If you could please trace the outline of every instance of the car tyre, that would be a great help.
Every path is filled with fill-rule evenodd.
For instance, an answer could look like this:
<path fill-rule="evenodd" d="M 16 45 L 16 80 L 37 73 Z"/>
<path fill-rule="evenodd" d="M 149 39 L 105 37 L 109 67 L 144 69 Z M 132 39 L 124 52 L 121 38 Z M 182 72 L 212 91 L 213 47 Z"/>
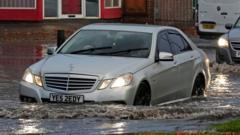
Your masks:
<path fill-rule="evenodd" d="M 200 96 L 204 96 L 205 92 L 205 86 L 204 79 L 200 76 L 198 76 L 195 80 L 192 92 L 192 96 L 198 96 L 196 97 Z"/>
<path fill-rule="evenodd" d="M 219 64 L 223 64 L 224 62 L 220 57 L 220 55 L 217 51 L 216 53 L 216 62 Z"/>
<path fill-rule="evenodd" d="M 146 84 L 148 83 L 143 82 L 140 84 L 135 97 L 134 104 L 136 106 L 150 106 L 151 98 L 151 92 L 150 87 Z"/>

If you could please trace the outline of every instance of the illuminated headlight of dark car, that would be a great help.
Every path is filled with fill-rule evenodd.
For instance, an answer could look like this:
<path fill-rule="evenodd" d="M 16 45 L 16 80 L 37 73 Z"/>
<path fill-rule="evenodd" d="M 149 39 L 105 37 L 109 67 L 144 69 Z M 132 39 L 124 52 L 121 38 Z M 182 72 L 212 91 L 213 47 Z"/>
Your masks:
<path fill-rule="evenodd" d="M 223 37 L 219 38 L 218 42 L 218 46 L 221 48 L 225 48 L 229 47 L 229 43 L 227 39 Z"/>

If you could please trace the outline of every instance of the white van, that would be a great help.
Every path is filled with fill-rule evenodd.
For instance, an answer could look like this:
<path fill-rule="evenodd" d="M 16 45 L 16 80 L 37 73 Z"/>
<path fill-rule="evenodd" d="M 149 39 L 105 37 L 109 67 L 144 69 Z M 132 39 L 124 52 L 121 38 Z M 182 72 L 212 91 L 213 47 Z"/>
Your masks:
<path fill-rule="evenodd" d="M 228 31 L 225 27 L 225 25 L 230 23 L 233 24 L 237 19 L 240 15 L 240 0 L 198 0 L 197 9 L 197 15 L 196 26 L 198 27 L 198 31 L 200 35 L 203 34 L 214 34 L 212 33 L 220 34 L 225 33 Z"/>

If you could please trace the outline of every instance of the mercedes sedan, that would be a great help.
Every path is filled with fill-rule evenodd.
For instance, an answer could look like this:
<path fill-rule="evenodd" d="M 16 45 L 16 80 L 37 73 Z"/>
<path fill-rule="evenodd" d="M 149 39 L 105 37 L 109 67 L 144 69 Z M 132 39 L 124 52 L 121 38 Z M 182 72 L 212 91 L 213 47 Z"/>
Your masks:
<path fill-rule="evenodd" d="M 20 97 L 21 101 L 49 102 L 60 103 L 78 103 L 95 102 L 99 103 L 110 102 L 124 103 L 130 105 L 142 105 L 146 106 L 189 98 L 193 96 L 203 96 L 209 84 L 210 77 L 209 66 L 209 60 L 204 52 L 196 47 L 192 41 L 181 31 L 172 27 L 144 25 L 116 24 L 93 24 L 84 27 L 79 30 L 67 40 L 55 51 L 49 49 L 47 54 L 50 54 L 40 61 L 32 65 L 26 70 L 20 83 Z"/>

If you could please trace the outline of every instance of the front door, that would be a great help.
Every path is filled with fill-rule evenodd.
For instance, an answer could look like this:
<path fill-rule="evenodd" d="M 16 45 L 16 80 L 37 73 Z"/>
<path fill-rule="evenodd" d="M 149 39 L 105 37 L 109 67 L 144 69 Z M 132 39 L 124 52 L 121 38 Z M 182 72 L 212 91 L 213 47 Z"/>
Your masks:
<path fill-rule="evenodd" d="M 154 90 L 152 93 L 152 104 L 160 103 L 173 100 L 176 100 L 177 98 L 175 93 L 178 88 L 179 84 L 179 72 L 176 59 L 173 60 L 175 61 L 160 61 L 154 64 L 153 66 L 152 73 L 154 74 L 152 78 L 152 82 L 153 82 L 152 86 Z M 171 47 L 169 42 L 167 32 L 163 32 L 158 35 L 157 45 L 157 49 L 158 48 L 156 52 L 157 52 L 156 56 L 158 56 L 159 52 L 165 52 L 172 53 Z"/>
<path fill-rule="evenodd" d="M 177 97 L 180 98 L 185 98 L 191 96 L 192 88 L 192 83 L 194 80 L 194 67 L 195 59 L 198 57 L 194 55 L 197 53 L 193 51 L 191 47 L 187 41 L 181 34 L 176 31 L 172 31 L 170 32 L 169 33 L 169 38 L 172 46 L 175 53 L 175 57 L 178 62 L 179 71 L 181 78 L 180 84 L 179 82 L 178 86 Z"/>
<path fill-rule="evenodd" d="M 83 3 L 82 1 L 84 0 L 62 0 L 62 10 L 61 12 L 62 18 L 79 18 L 83 17 L 83 9 L 82 7 Z"/>

